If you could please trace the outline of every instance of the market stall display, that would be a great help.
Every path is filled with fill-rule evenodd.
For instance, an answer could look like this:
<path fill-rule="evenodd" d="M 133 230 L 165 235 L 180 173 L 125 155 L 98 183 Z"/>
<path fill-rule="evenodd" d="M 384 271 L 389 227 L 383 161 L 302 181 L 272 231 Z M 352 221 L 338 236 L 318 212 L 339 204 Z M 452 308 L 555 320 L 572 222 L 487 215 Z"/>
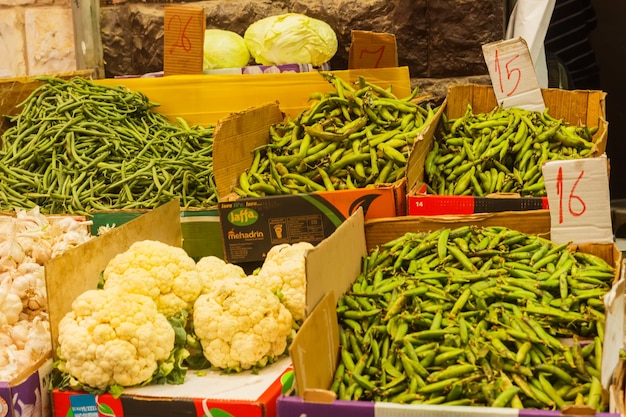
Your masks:
<path fill-rule="evenodd" d="M 279 416 L 337 416 L 356 413 L 391 415 L 395 412 L 442 413 L 453 415 L 515 414 L 558 415 L 569 408 L 591 413 L 621 410 L 610 381 L 620 381 L 619 354 L 623 344 L 623 282 L 620 271 L 622 258 L 614 244 L 553 244 L 549 239 L 549 212 L 540 210 L 519 213 L 507 212 L 483 215 L 402 217 L 364 221 L 361 213 L 356 213 L 307 256 L 308 316 L 290 347 L 296 380 L 296 393 L 279 399 Z M 332 279 L 326 276 L 331 269 L 325 263 L 334 264 Z"/>
<path fill-rule="evenodd" d="M 544 111 L 531 111 L 520 108 L 504 108 L 497 103 L 493 86 L 473 84 L 458 84 L 449 87 L 437 123 L 424 132 L 423 140 L 416 144 L 408 162 L 407 175 L 407 212 L 411 215 L 469 214 L 473 213 L 548 208 L 547 190 L 542 170 L 543 163 L 558 160 L 575 160 L 601 157 L 606 152 L 608 133 L 605 106 L 606 94 L 600 91 L 542 89 L 541 93 L 545 103 Z"/>
<path fill-rule="evenodd" d="M 522 196 L 546 196 L 546 189 L 541 170 L 542 163 L 557 159 L 574 159 L 588 157 L 594 154 L 594 136 L 599 126 L 575 125 L 551 116 L 548 108 L 542 112 L 526 110 L 519 108 L 496 108 L 490 112 L 475 114 L 469 104 L 464 116 L 447 120 L 441 124 L 441 130 L 437 132 L 433 147 L 426 158 L 425 169 L 429 193 L 441 195 L 469 195 L 482 196 L 494 193 L 517 193 Z"/>
<path fill-rule="evenodd" d="M 237 373 L 251 370 L 256 372 L 286 356 L 286 348 L 304 317 L 305 276 L 304 263 L 306 251 L 314 246 L 307 243 L 276 246 L 267 260 L 258 270 L 248 274 L 240 267 L 213 256 L 204 257 L 196 262 L 180 247 L 150 239 L 141 239 L 132 243 L 128 249 L 116 255 L 107 262 L 99 277 L 90 277 L 98 286 L 80 293 L 71 303 L 71 308 L 58 323 L 58 357 L 54 365 L 52 387 L 58 390 L 101 394 L 107 392 L 118 398 L 128 387 L 141 387 L 157 384 L 185 384 L 187 371 L 211 370 L 227 373 Z"/>
<path fill-rule="evenodd" d="M 0 391 L 12 417 L 47 408 L 43 387 L 49 388 L 55 414 L 246 416 L 267 417 L 416 414 L 479 415 L 517 415 L 518 410 L 538 415 L 615 413 L 623 410 L 623 319 L 623 260 L 614 243 L 581 241 L 557 243 L 550 240 L 550 213 L 545 209 L 547 191 L 541 168 L 547 160 L 604 157 L 607 129 L 603 92 L 541 89 L 547 108 L 540 112 L 496 104 L 492 86 L 453 85 L 442 103 L 412 86 L 407 67 L 330 71 L 325 67 L 337 51 L 337 35 L 326 22 L 290 12 L 257 21 L 242 35 L 213 28 L 204 32 L 204 75 L 98 80 L 82 77 L 37 77 L 38 86 L 18 103 L 1 103 L 11 114 L 3 118 L 0 153 L 0 210 L 18 210 L 13 222 L 0 222 L 0 346 Z M 204 214 L 218 211 L 221 231 L 198 241 L 218 240 L 225 245 L 219 256 L 192 256 L 181 222 L 186 213 Z M 504 211 L 502 195 L 514 200 L 516 212 L 479 216 L 405 216 L 444 213 L 464 198 L 500 201 L 496 211 Z M 97 239 L 81 234 L 101 214 L 106 219 L 129 217 L 120 225 L 105 225 Z M 282 74 L 244 75 L 251 59 L 260 64 Z M 34 400 L 4 386 L 13 384 L 31 392 Z M 443 198 L 443 205 L 426 210 L 429 198 Z M 237 67 L 239 74 L 208 75 Z M 374 54 L 366 40 L 359 53 Z M 292 63 L 306 73 L 288 74 Z M 63 216 L 54 222 L 42 214 Z"/>
<path fill-rule="evenodd" d="M 2 148 L 0 152 L 0 164 L 3 178 L 0 205 L 3 209 L 39 207 L 43 213 L 61 214 L 66 213 L 88 214 L 96 210 L 153 208 L 176 197 L 180 198 L 182 207 L 210 207 L 216 204 L 217 198 L 213 181 L 212 160 L 212 141 L 213 127 L 188 126 L 182 118 L 175 123 L 153 109 L 159 105 L 149 101 L 143 93 L 121 87 L 103 86 L 79 76 L 68 80 L 44 76 L 45 83 L 36 89 L 18 106 L 20 112 L 10 118 L 11 126 L 2 133 Z"/>
<path fill-rule="evenodd" d="M 578 404 L 600 411 L 605 410 L 600 377 L 605 320 L 603 296 L 608 293 L 615 278 L 615 268 L 598 256 L 568 248 L 568 244 L 556 244 L 541 236 L 525 234 L 505 227 L 462 227 L 443 228 L 427 232 L 409 232 L 371 250 L 364 259 L 361 273 L 352 286 L 338 301 L 341 358 L 331 390 L 337 393 L 339 399 L 386 401 L 401 403 L 552 409 Z"/>
<path fill-rule="evenodd" d="M 258 197 L 266 195 L 289 194 L 373 187 L 378 184 L 393 183 L 404 178 L 409 152 L 424 126 L 435 119 L 435 110 L 418 95 L 419 89 L 415 88 L 410 96 L 399 98 L 389 89 L 385 89 L 361 77 L 356 85 L 345 81 L 329 72 L 321 72 L 322 76 L 333 85 L 333 91 L 310 95 L 311 105 L 297 116 L 270 126 L 270 140 L 268 144 L 254 149 L 254 159 L 251 166 L 241 174 L 235 192 L 243 197 Z"/>

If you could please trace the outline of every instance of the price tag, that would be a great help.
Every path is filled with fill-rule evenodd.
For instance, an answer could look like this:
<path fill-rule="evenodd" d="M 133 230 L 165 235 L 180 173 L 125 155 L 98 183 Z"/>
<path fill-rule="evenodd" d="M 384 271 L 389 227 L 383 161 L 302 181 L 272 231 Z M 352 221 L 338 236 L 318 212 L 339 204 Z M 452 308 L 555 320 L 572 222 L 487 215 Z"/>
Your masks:
<path fill-rule="evenodd" d="M 527 44 L 522 37 L 489 43 L 482 46 L 483 53 L 489 72 L 497 102 L 502 104 L 506 108 L 517 107 L 530 110 L 543 111 L 545 106 L 537 76 Z"/>
<path fill-rule="evenodd" d="M 351 33 L 351 44 L 349 52 L 349 56 L 348 69 L 380 68 L 397 67 L 398 65 L 397 48 L 395 35 L 386 33 L 379 33 L 368 31 L 353 30 Z"/>
<path fill-rule="evenodd" d="M 169 5 L 165 5 L 164 10 L 164 75 L 191 74 L 203 74 L 203 64 L 204 34 L 206 25 L 204 8 L 200 7 Z"/>
<path fill-rule="evenodd" d="M 572 160 L 558 160 L 546 162 L 542 167 L 542 171 L 546 187 L 551 218 L 551 240 L 560 243 L 570 242 L 581 243 L 613 242 L 613 238 L 610 207 L 610 199 L 608 173 L 608 165 L 606 155 L 594 158 L 584 158 Z"/>

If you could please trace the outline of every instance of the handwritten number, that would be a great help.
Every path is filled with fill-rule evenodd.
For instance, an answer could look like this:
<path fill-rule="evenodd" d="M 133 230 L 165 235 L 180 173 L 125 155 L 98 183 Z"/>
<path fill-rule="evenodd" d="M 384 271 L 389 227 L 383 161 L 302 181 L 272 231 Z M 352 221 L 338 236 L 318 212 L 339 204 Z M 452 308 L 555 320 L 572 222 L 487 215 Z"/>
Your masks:
<path fill-rule="evenodd" d="M 189 17 L 186 23 L 182 26 L 180 16 L 176 15 L 169 20 L 168 25 L 168 29 L 172 29 L 173 23 L 178 25 L 178 34 L 176 42 L 173 43 L 171 48 L 169 52 L 172 55 L 177 48 L 182 48 L 185 52 L 189 52 L 191 50 L 192 46 L 191 40 L 189 38 L 186 33 L 187 29 L 192 21 L 193 17 Z M 176 22 L 172 21 L 176 20 Z"/>
<path fill-rule="evenodd" d="M 520 68 L 513 66 L 513 62 L 520 57 L 517 53 L 507 61 L 504 65 L 506 72 L 506 79 L 509 83 L 515 75 L 515 79 L 512 88 L 505 94 L 509 96 L 513 95 L 517 89 L 521 81 L 522 74 Z M 499 84 L 500 92 L 505 93 L 504 84 L 504 78 L 502 70 L 502 66 L 500 61 L 499 50 L 496 49 L 494 62 L 495 66 L 495 70 L 498 75 L 498 80 Z"/>
<path fill-rule="evenodd" d="M 383 57 L 385 49 L 385 45 L 381 45 L 378 49 L 371 51 L 373 50 L 362 49 L 359 56 L 360 59 L 363 59 L 366 54 L 374 55 L 376 54 L 378 55 L 374 66 L 376 68 L 378 68 L 381 61 Z"/>
<path fill-rule="evenodd" d="M 562 167 L 559 167 L 557 175 L 556 190 L 557 194 L 559 197 L 559 224 L 563 224 L 563 172 Z"/>
<path fill-rule="evenodd" d="M 568 209 L 570 214 L 576 217 L 580 216 L 585 213 L 586 209 L 586 205 L 582 198 L 574 194 L 575 190 L 578 185 L 584 174 L 584 169 L 579 175 L 572 187 L 568 200 Z M 578 201 L 580 205 L 579 211 L 575 211 L 572 207 L 572 201 L 574 200 Z"/>
<path fill-rule="evenodd" d="M 583 199 L 579 196 L 575 194 L 576 189 L 581 180 L 584 175 L 584 170 L 582 170 L 573 185 L 569 193 L 567 203 L 568 213 L 574 217 L 578 217 L 582 215 L 586 212 L 586 205 Z M 559 224 L 563 224 L 563 199 L 564 195 L 563 182 L 563 171 L 560 166 L 557 175 L 556 190 L 559 197 Z M 580 207 L 577 211 L 573 206 L 573 201 L 577 201 Z"/>

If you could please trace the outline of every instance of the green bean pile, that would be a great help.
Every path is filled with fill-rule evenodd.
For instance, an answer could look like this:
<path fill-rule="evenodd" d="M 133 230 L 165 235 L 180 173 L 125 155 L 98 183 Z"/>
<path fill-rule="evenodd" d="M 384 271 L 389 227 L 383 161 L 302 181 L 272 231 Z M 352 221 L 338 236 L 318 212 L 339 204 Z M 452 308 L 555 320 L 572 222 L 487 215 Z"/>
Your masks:
<path fill-rule="evenodd" d="M 177 123 L 170 122 L 166 116 L 151 110 L 159 104 L 150 102 L 144 94 L 123 88 L 99 85 L 80 77 L 67 80 L 41 76 L 43 84 L 36 89 L 19 105 L 20 113 L 10 117 L 11 126 L 3 133 L 0 154 L 0 210 L 39 207 L 42 213 L 61 214 L 65 213 L 86 214 L 95 210 L 153 208 L 174 198 L 179 198 L 183 207 L 209 207 L 218 203 L 212 164 L 213 127 L 190 127 L 180 118 Z"/>
<path fill-rule="evenodd" d="M 421 130 L 435 116 L 432 108 L 419 105 L 415 101 L 418 89 L 414 89 L 409 97 L 398 98 L 388 89 L 384 89 L 361 78 L 356 86 L 327 72 L 320 72 L 333 86 L 335 91 L 314 94 L 309 98 L 314 101 L 310 108 L 304 110 L 294 119 L 272 125 L 269 144 L 255 149 L 252 166 L 241 174 L 236 192 L 242 197 L 255 197 L 274 194 L 295 194 L 319 191 L 364 188 L 401 179 L 404 175 L 409 151 Z"/>
<path fill-rule="evenodd" d="M 526 234 L 503 227 L 479 227 L 462 226 L 455 229 L 445 228 L 428 233 L 409 233 L 371 250 L 363 260 L 362 272 L 350 289 L 339 298 L 337 306 L 340 332 L 340 359 L 331 388 L 340 399 L 386 401 L 400 403 L 463 405 L 543 409 L 558 409 L 570 404 L 584 404 L 598 410 L 605 410 L 600 377 L 605 310 L 602 296 L 610 290 L 614 276 L 614 268 L 598 256 L 568 249 L 566 244 L 556 244 L 540 236 Z"/>
<path fill-rule="evenodd" d="M 432 149 L 426 157 L 425 167 L 426 181 L 430 193 L 442 195 L 467 195 L 482 196 L 497 192 L 507 192 L 518 193 L 522 196 L 546 196 L 546 190 L 541 168 L 543 163 L 549 160 L 582 158 L 591 156 L 594 149 L 593 136 L 598 128 L 570 125 L 563 120 L 550 117 L 547 109 L 541 112 L 514 108 L 506 109 L 499 107 L 488 113 L 474 114 L 469 104 L 464 116 L 454 119 L 444 120 L 436 134 Z"/>

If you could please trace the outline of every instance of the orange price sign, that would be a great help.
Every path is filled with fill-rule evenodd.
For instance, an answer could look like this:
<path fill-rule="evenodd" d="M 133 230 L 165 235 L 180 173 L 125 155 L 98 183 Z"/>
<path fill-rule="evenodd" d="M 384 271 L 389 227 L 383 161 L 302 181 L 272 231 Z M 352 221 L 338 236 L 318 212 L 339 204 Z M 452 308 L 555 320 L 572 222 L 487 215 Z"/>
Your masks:
<path fill-rule="evenodd" d="M 603 156 L 594 158 L 584 158 L 572 160 L 558 160 L 546 162 L 542 168 L 549 204 L 551 219 L 551 240 L 561 243 L 568 242 L 580 243 L 597 242 L 612 242 L 613 238 L 610 207 L 607 157 Z"/>
<path fill-rule="evenodd" d="M 484 56 L 488 69 L 497 101 L 507 108 L 514 107 L 519 107 L 531 110 L 543 110 L 545 106 L 535 70 L 526 42 L 521 37 L 507 40 L 489 43 L 482 46 Z"/>
<path fill-rule="evenodd" d="M 380 33 L 365 31 L 353 30 L 351 34 L 352 36 L 349 54 L 349 69 L 380 68 L 396 67 L 398 64 L 396 40 L 394 34 Z"/>
<path fill-rule="evenodd" d="M 187 74 L 201 74 L 203 70 L 203 65 L 204 33 L 206 27 L 204 9 L 201 7 L 166 5 L 164 11 L 164 75 Z"/>

